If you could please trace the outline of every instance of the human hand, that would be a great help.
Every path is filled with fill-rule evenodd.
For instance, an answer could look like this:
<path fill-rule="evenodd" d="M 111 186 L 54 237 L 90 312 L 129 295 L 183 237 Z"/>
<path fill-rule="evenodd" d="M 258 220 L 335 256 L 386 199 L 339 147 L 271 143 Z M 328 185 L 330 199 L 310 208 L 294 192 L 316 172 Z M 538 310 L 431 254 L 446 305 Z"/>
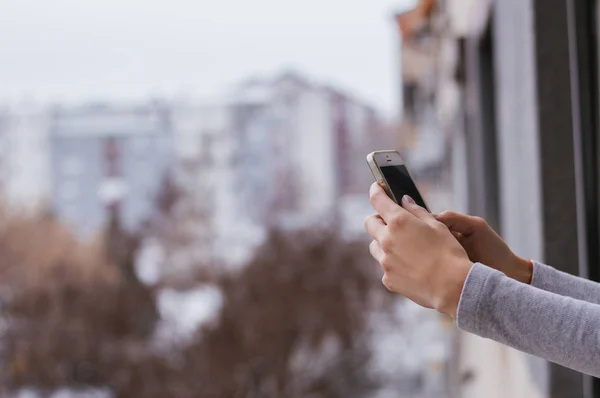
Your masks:
<path fill-rule="evenodd" d="M 521 282 L 529 284 L 531 282 L 533 269 L 530 262 L 514 254 L 508 246 L 503 240 L 487 223 L 484 219 L 453 212 L 446 211 L 433 216 L 440 222 L 446 225 L 467 252 L 471 261 L 481 263 L 496 269 L 510 277 Z"/>
<path fill-rule="evenodd" d="M 382 282 L 391 291 L 401 294 L 422 306 L 435 309 L 454 318 L 464 283 L 472 264 L 467 254 L 445 225 L 435 220 L 433 216 L 407 196 L 402 199 L 402 208 L 390 199 L 378 184 L 374 183 L 370 190 L 370 200 L 378 214 L 368 217 L 365 222 L 366 229 L 375 239 L 370 246 L 371 255 L 381 264 L 384 271 Z"/>

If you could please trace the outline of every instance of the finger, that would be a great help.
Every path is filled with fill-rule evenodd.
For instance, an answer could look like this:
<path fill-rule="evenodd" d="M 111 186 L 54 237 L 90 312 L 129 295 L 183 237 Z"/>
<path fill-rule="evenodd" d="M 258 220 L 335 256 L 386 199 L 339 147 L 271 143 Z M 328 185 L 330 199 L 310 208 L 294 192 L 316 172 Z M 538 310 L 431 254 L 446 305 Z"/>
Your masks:
<path fill-rule="evenodd" d="M 435 216 L 436 220 L 444 224 L 452 231 L 460 233 L 466 236 L 473 234 L 478 223 L 478 218 L 459 213 L 454 212 L 450 211 L 445 211 Z"/>
<path fill-rule="evenodd" d="M 381 240 L 382 237 L 385 232 L 386 226 L 383 220 L 380 216 L 376 214 L 377 215 L 372 215 L 368 217 L 365 221 L 365 228 L 372 237 L 377 240 Z"/>
<path fill-rule="evenodd" d="M 380 185 L 376 183 L 373 183 L 370 188 L 369 192 L 371 204 L 383 219 L 386 223 L 400 210 L 400 206 L 396 203 L 388 196 Z"/>
<path fill-rule="evenodd" d="M 455 238 L 459 241 L 462 239 L 463 235 L 461 233 L 454 231 L 450 230 L 452 231 L 450 231 Z"/>
<path fill-rule="evenodd" d="M 370 243 L 369 248 L 370 254 L 371 254 L 373 258 L 379 262 L 381 262 L 381 258 L 383 257 L 384 253 L 379 244 L 376 240 L 374 240 Z"/>
<path fill-rule="evenodd" d="M 433 216 L 425 209 L 417 204 L 409 195 L 404 195 L 402 199 L 402 207 L 408 211 L 416 217 L 424 221 L 430 221 L 434 220 Z"/>

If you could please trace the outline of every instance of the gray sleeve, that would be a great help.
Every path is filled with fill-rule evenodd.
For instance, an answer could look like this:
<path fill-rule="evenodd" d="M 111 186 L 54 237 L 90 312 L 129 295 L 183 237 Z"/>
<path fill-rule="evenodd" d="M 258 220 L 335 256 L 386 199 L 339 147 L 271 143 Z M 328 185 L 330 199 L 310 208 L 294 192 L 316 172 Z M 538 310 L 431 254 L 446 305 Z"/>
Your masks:
<path fill-rule="evenodd" d="M 586 302 L 552 293 L 514 280 L 495 270 L 481 264 L 474 264 L 465 282 L 457 311 L 457 324 L 460 329 L 483 337 L 492 339 L 517 349 L 600 378 L 600 305 Z"/>
<path fill-rule="evenodd" d="M 551 267 L 534 261 L 533 274 L 531 284 L 533 286 L 546 291 L 592 303 L 600 304 L 600 284 L 583 278 L 578 277 L 562 272 Z"/>

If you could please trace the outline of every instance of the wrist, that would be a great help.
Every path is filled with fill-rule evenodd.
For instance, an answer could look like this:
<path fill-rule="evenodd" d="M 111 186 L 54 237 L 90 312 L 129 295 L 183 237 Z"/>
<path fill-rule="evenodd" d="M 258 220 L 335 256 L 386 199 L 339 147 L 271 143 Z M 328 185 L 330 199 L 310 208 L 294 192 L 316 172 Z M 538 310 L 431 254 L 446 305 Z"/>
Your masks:
<path fill-rule="evenodd" d="M 518 256 L 515 256 L 514 266 L 510 276 L 509 274 L 508 276 L 520 282 L 527 284 L 531 284 L 532 279 L 533 275 L 533 263 L 530 261 Z"/>
<path fill-rule="evenodd" d="M 435 308 L 438 312 L 442 313 L 454 319 L 456 318 L 458 306 L 464 285 L 473 263 L 467 259 L 458 261 L 454 267 L 449 267 L 452 271 L 447 280 L 444 280 L 442 292 L 439 296 Z"/>

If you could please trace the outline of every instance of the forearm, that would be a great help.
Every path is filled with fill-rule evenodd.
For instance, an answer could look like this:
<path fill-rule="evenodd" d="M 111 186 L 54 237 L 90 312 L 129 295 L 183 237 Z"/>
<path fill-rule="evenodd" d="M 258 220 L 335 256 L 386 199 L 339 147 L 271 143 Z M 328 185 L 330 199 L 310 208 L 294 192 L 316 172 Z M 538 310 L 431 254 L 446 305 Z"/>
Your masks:
<path fill-rule="evenodd" d="M 600 284 L 592 281 L 565 273 L 538 262 L 534 262 L 533 273 L 531 284 L 533 286 L 546 291 L 592 303 L 600 304 Z"/>
<path fill-rule="evenodd" d="M 485 337 L 582 372 L 600 377 L 600 305 L 589 303 L 543 290 L 514 280 L 495 270 L 480 264 L 474 264 L 465 282 L 457 313 L 457 322 L 460 329 Z"/>

